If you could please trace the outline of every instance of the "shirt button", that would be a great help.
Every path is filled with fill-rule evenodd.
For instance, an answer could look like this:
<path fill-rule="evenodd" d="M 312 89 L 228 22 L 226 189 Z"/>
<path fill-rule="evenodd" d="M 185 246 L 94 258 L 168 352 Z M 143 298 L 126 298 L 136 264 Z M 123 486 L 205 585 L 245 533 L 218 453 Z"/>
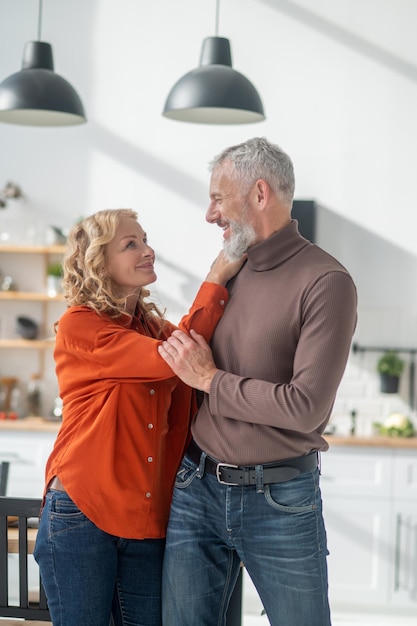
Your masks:
<path fill-rule="evenodd" d="M 154 395 L 155 394 L 155 390 L 153 389 L 151 389 L 149 393 L 151 394 L 149 395 Z"/>
<path fill-rule="evenodd" d="M 220 305 L 223 306 L 224 306 L 225 302 L 224 300 L 220 300 Z"/>
<path fill-rule="evenodd" d="M 146 492 L 146 498 L 150 498 L 151 497 L 151 493 L 150 492 Z"/>
<path fill-rule="evenodd" d="M 154 427 L 155 426 L 151 423 L 148 424 L 148 429 L 153 429 Z"/>
<path fill-rule="evenodd" d="M 153 462 L 153 457 L 151 456 L 149 456 L 147 460 L 149 461 L 147 462 Z"/>

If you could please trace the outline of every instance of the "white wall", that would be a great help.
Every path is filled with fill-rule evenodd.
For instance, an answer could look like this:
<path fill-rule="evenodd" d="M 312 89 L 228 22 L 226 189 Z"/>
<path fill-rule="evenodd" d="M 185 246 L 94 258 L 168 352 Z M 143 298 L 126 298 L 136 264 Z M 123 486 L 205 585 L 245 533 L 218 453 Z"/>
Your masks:
<path fill-rule="evenodd" d="M 8 203 L 7 219 L 20 223 L 14 234 L 23 241 L 29 226 L 42 230 L 49 223 L 68 228 L 76 218 L 106 207 L 135 207 L 159 258 L 157 290 L 159 301 L 168 307 L 168 316 L 175 322 L 189 304 L 196 287 L 221 244 L 221 232 L 204 221 L 208 183 L 207 162 L 225 146 L 260 134 L 281 145 L 293 158 L 297 178 L 296 198 L 316 199 L 328 211 L 324 226 L 326 247 L 349 268 L 358 284 L 360 306 L 365 312 L 358 325 L 361 341 L 409 345 L 416 339 L 413 324 L 417 309 L 415 283 L 415 151 L 417 131 L 417 45 L 415 39 L 417 2 L 407 0 L 221 0 L 219 35 L 230 38 L 234 68 L 250 78 L 263 97 L 267 121 L 245 126 L 203 126 L 167 120 L 160 115 L 168 92 L 178 78 L 198 65 L 203 37 L 215 34 L 216 0 L 44 0 L 42 39 L 52 44 L 56 71 L 69 80 L 81 94 L 88 116 L 87 125 L 65 128 L 33 128 L 0 124 L 0 188 L 10 179 L 23 187 L 25 200 Z M 0 79 L 20 69 L 25 41 L 37 38 L 37 0 L 0 0 Z M 408 310 L 407 322 L 400 327 L 392 314 L 379 335 L 380 313 L 386 309 Z M 377 273 L 380 258 L 389 270 L 388 279 Z M 330 225 L 339 219 L 344 228 L 332 231 Z"/>

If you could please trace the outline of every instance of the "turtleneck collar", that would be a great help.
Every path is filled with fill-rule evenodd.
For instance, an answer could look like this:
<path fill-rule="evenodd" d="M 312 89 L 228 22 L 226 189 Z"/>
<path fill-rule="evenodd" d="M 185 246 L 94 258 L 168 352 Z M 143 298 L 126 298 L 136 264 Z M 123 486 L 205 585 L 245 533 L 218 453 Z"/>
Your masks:
<path fill-rule="evenodd" d="M 306 246 L 310 245 L 310 242 L 301 235 L 298 230 L 298 223 L 293 218 L 289 224 L 266 239 L 256 244 L 252 247 L 248 249 L 248 264 L 251 269 L 255 271 L 265 271 L 270 270 L 278 266 Z"/>

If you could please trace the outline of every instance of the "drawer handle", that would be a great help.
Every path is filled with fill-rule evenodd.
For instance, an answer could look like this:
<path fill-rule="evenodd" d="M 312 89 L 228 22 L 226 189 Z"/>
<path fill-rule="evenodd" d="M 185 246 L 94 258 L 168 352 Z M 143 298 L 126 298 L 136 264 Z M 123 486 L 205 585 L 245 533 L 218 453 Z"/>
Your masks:
<path fill-rule="evenodd" d="M 401 514 L 397 514 L 396 523 L 395 551 L 395 556 L 394 554 L 395 562 L 394 590 L 394 591 L 398 592 L 400 588 L 400 580 L 401 558 L 401 535 L 402 521 Z"/>

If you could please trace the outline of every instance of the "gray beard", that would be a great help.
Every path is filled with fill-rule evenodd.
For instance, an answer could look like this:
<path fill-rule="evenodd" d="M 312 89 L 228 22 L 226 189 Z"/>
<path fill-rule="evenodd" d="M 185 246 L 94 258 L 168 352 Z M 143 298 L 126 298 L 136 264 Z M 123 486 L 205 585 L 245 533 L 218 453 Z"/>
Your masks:
<path fill-rule="evenodd" d="M 231 221 L 230 223 L 231 233 L 231 237 L 224 241 L 223 248 L 226 257 L 231 261 L 237 261 L 247 250 L 256 238 L 256 234 L 252 225 L 245 223 L 244 224 Z"/>

